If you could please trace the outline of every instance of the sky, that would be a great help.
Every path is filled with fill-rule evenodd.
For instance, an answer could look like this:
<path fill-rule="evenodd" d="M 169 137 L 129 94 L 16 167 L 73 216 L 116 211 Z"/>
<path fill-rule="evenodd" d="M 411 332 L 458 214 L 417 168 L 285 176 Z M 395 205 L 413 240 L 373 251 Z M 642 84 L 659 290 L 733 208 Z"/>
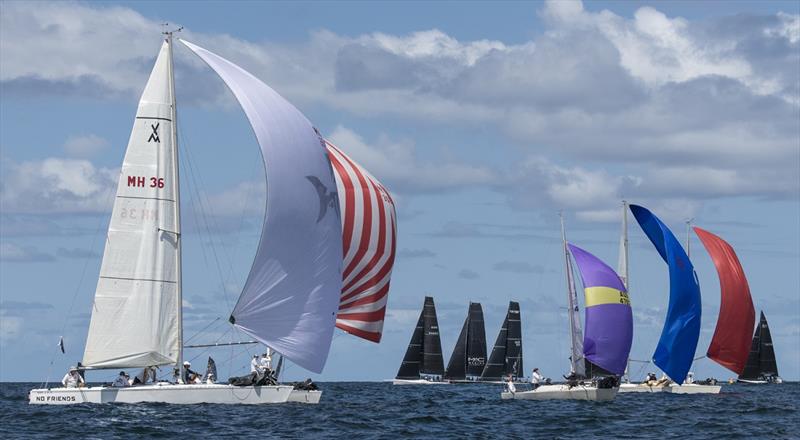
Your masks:
<path fill-rule="evenodd" d="M 290 365 L 285 379 L 384 380 L 395 376 L 426 295 L 435 297 L 445 358 L 449 358 L 471 301 L 483 304 L 488 344 L 493 343 L 510 299 L 521 302 L 525 370 L 537 367 L 554 379 L 568 371 L 569 333 L 558 212 L 564 211 L 568 239 L 616 268 L 622 199 L 648 207 L 685 241 L 685 220 L 723 237 L 735 248 L 747 275 L 756 310 L 763 310 L 770 322 L 780 374 L 787 379 L 800 380 L 800 5 L 796 2 L 290 2 L 101 2 L 1 2 L 0 12 L 0 381 L 55 380 L 82 355 L 116 181 L 140 95 L 161 43 L 161 23 L 184 26 L 181 36 L 241 65 L 295 104 L 326 137 L 365 167 L 393 193 L 398 215 L 398 255 L 392 277 L 383 338 L 378 345 L 337 331 L 325 369 L 319 376 Z M 175 55 L 182 184 L 184 332 L 189 343 L 246 340 L 226 323 L 255 255 L 264 207 L 264 178 L 257 144 L 240 108 L 219 79 L 187 49 L 176 45 Z M 630 295 L 635 321 L 632 359 L 651 359 L 663 325 L 669 293 L 667 267 L 630 215 Z M 704 355 L 716 323 L 720 300 L 717 272 L 695 235 L 689 240 L 703 298 L 702 332 L 696 356 Z M 216 359 L 222 377 L 245 373 L 252 346 L 187 352 L 187 357 L 203 364 L 209 354 Z M 694 364 L 695 377 L 730 378 L 733 374 L 705 358 Z M 633 364 L 634 377 L 656 369 L 651 365 Z M 108 380 L 117 372 L 97 372 L 89 379 Z M 56 348 L 63 335 L 67 354 Z"/>

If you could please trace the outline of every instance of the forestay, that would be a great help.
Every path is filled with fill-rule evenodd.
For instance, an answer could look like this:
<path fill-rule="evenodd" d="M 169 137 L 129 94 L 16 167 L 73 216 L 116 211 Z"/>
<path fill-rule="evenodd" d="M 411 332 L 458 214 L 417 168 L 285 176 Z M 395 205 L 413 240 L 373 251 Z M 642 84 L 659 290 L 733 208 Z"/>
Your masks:
<path fill-rule="evenodd" d="M 310 122 L 292 105 L 263 82 L 233 63 L 193 44 L 182 41 L 220 76 L 236 97 L 248 118 L 260 145 L 266 171 L 267 191 L 265 218 L 255 259 L 243 290 L 230 318 L 234 325 L 261 342 L 279 352 L 298 365 L 314 372 L 321 372 L 327 359 L 333 333 L 342 285 L 342 246 L 341 223 L 336 185 L 324 142 Z"/>
<path fill-rule="evenodd" d="M 330 142 L 326 141 L 327 150 L 335 174 L 342 223 L 343 257 L 343 284 L 336 323 L 337 327 L 353 335 L 375 342 L 380 343 L 396 247 L 396 216 L 394 202 L 387 189 L 367 171 Z"/>
<path fill-rule="evenodd" d="M 121 171 L 93 306 L 86 346 L 82 363 L 88 368 L 125 368 L 176 363 L 179 355 L 179 338 L 178 297 L 179 293 L 178 250 L 180 239 L 178 216 L 175 147 L 173 143 L 173 98 L 170 85 L 171 61 L 169 44 L 164 42 L 140 101 Z"/>

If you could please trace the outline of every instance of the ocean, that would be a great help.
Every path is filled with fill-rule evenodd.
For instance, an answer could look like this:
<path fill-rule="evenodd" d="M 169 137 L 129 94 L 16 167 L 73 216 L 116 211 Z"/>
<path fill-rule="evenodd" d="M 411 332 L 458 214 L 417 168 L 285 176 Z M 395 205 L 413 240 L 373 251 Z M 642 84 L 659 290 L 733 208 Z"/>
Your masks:
<path fill-rule="evenodd" d="M 720 395 L 620 394 L 614 402 L 528 401 L 500 401 L 501 385 L 476 384 L 432 386 L 395 386 L 386 382 L 335 382 L 319 384 L 324 391 L 320 405 L 288 404 L 252 406 L 223 405 L 111 404 L 107 405 L 37 406 L 27 404 L 27 391 L 39 385 L 34 383 L 1 383 L 0 438 L 140 438 L 145 437 L 193 439 L 203 437 L 332 439 L 393 438 L 548 438 L 566 439 L 611 438 L 661 439 L 672 438 L 712 439 L 725 438 L 800 438 L 800 383 L 786 383 L 779 385 L 724 385 Z"/>

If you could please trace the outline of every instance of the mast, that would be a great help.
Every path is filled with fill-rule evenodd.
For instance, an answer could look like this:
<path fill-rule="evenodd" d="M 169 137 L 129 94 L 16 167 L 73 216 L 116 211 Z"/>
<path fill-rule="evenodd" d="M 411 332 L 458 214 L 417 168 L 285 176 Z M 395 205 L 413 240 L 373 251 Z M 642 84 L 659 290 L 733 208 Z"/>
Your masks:
<path fill-rule="evenodd" d="M 687 257 L 691 258 L 690 245 L 690 238 L 691 224 L 694 219 L 695 218 L 690 218 L 685 221 L 686 227 L 686 249 Z"/>
<path fill-rule="evenodd" d="M 172 156 L 174 178 L 172 183 L 175 200 L 174 207 L 174 213 L 177 230 L 175 231 L 176 239 L 176 267 L 177 283 L 176 287 L 177 307 L 178 333 L 178 345 L 177 368 L 179 375 L 179 379 L 182 380 L 184 375 L 183 362 L 183 333 L 182 310 L 182 258 L 181 253 L 182 245 L 180 211 L 180 204 L 179 165 L 177 131 L 177 114 L 174 75 L 173 50 L 173 33 L 181 31 L 182 27 L 174 31 L 164 31 L 168 45 L 169 52 L 169 87 L 171 99 L 171 133 L 173 148 L 173 158 Z"/>
<path fill-rule="evenodd" d="M 628 205 L 626 200 L 622 200 L 622 228 L 620 242 L 620 250 L 617 273 L 622 277 L 622 282 L 630 299 L 629 276 L 629 247 L 628 234 L 627 217 Z M 628 383 L 630 380 L 629 376 L 630 366 L 630 356 L 627 361 L 623 377 L 627 378 Z"/>
<path fill-rule="evenodd" d="M 582 356 L 582 344 L 580 341 L 581 335 L 577 295 L 575 289 L 569 251 L 567 245 L 564 223 L 563 218 L 563 213 L 559 212 L 562 239 L 565 261 L 565 270 L 567 285 L 567 291 L 569 310 L 569 314 L 571 345 L 571 349 L 572 353 L 570 357 L 571 365 L 571 372 L 582 376 L 584 369 L 579 367 Z"/>

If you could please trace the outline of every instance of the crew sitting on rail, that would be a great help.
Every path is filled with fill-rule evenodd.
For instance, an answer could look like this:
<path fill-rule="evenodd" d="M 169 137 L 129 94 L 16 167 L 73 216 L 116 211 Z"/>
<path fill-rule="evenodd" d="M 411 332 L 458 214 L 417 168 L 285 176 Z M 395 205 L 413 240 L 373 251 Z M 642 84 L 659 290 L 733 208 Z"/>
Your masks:
<path fill-rule="evenodd" d="M 81 387 L 85 386 L 85 382 L 83 378 L 79 373 L 76 367 L 72 366 L 62 380 L 62 385 L 67 388 L 72 388 Z"/>
<path fill-rule="evenodd" d="M 112 384 L 113 387 L 127 387 L 131 385 L 130 378 L 128 374 L 124 371 L 120 371 L 119 375 Z"/>

